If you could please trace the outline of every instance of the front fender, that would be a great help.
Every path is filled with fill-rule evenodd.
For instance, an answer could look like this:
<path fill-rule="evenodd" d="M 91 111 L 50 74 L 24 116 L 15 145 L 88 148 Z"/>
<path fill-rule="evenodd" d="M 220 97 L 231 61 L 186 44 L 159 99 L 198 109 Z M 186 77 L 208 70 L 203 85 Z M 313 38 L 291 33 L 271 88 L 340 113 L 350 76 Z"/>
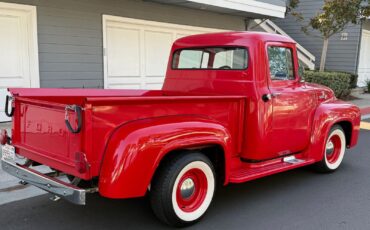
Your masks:
<path fill-rule="evenodd" d="M 139 120 L 127 123 L 117 128 L 113 133 L 107 144 L 102 163 L 99 181 L 99 191 L 102 196 L 113 198 L 127 198 L 144 196 L 151 181 L 153 174 L 164 156 L 171 151 L 177 149 L 195 147 L 200 145 L 215 144 L 222 146 L 225 153 L 225 169 L 230 155 L 231 138 L 228 130 L 223 126 L 215 121 L 205 118 L 194 116 L 169 116 Z"/>
<path fill-rule="evenodd" d="M 321 161 L 324 155 L 326 140 L 332 126 L 340 122 L 349 122 L 351 125 L 351 142 L 347 143 L 347 147 L 352 147 L 357 144 L 358 137 L 359 133 L 361 116 L 359 108 L 355 105 L 338 100 L 327 102 L 320 104 L 315 113 L 312 130 L 311 141 L 311 145 L 309 151 L 310 157 L 315 159 L 317 161 Z"/>

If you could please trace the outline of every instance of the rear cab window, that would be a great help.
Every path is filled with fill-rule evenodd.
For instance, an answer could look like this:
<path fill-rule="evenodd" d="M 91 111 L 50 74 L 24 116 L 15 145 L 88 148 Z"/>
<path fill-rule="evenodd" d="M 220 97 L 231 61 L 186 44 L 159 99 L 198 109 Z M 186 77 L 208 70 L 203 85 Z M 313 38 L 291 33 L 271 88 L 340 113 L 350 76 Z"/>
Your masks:
<path fill-rule="evenodd" d="M 246 48 L 236 47 L 209 47 L 205 48 L 184 49 L 175 51 L 172 62 L 172 69 L 183 69 L 204 70 L 208 69 L 215 70 L 244 70 L 248 68 L 248 61 L 249 57 L 248 52 Z"/>

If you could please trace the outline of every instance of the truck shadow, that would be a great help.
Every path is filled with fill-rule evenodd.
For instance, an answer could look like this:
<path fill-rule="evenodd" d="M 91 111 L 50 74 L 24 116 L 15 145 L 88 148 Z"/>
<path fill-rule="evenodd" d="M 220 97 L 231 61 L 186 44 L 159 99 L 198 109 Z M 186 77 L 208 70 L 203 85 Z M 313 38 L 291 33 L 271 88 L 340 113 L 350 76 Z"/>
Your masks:
<path fill-rule="evenodd" d="M 72 205 L 65 201 L 53 202 L 49 201 L 50 195 L 45 195 L 0 206 L 0 222 L 10 223 L 9 228 L 14 229 L 44 229 L 47 224 L 55 229 L 169 229 L 157 220 L 151 210 L 148 198 L 120 200 L 112 200 L 103 198 L 96 194 L 88 195 L 88 204 L 84 207 Z M 204 219 L 189 229 L 201 229 L 205 228 L 218 229 L 236 229 L 232 225 L 242 222 L 251 224 L 259 220 L 276 218 L 284 212 L 288 215 L 299 210 L 302 197 L 315 200 L 320 184 L 327 183 L 330 178 L 336 174 L 321 176 L 307 169 L 303 168 L 279 174 L 242 184 L 218 188 L 213 204 Z M 341 171 L 346 171 L 347 165 L 343 164 Z"/>

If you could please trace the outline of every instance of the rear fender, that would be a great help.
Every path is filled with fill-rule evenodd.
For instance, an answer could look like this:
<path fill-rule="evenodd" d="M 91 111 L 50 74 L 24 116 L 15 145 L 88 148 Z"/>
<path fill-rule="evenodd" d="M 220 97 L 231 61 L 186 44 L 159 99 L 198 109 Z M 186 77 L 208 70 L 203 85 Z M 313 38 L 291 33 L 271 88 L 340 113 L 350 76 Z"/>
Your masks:
<path fill-rule="evenodd" d="M 343 122 L 350 122 L 352 131 L 350 139 L 351 139 L 350 143 L 347 143 L 347 147 L 352 147 L 357 144 L 360 126 L 360 122 L 361 118 L 360 111 L 358 107 L 352 104 L 337 100 L 333 101 L 327 102 L 320 105 L 317 109 L 315 113 L 312 130 L 311 141 L 311 145 L 309 151 L 310 156 L 308 157 L 315 159 L 315 161 L 321 161 L 324 155 L 326 140 L 332 126 L 338 123 Z"/>
<path fill-rule="evenodd" d="M 227 173 L 229 164 L 231 140 L 229 132 L 225 127 L 215 121 L 205 118 L 193 116 L 171 116 L 169 117 L 151 118 L 130 122 L 119 127 L 113 132 L 107 144 L 101 168 L 99 182 L 99 191 L 102 196 L 113 198 L 127 198 L 144 196 L 151 181 L 153 175 L 165 154 L 177 149 L 183 149 L 214 144 L 220 145 L 224 149 L 225 157 L 225 169 Z"/>

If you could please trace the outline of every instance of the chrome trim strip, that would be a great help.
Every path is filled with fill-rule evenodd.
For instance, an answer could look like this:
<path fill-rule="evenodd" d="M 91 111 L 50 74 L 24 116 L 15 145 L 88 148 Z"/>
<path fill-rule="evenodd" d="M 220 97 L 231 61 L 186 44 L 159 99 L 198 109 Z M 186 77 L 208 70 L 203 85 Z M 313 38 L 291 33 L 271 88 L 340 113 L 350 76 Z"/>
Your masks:
<path fill-rule="evenodd" d="M 79 205 L 86 205 L 86 191 L 75 186 L 54 178 L 49 177 L 41 173 L 29 168 L 11 162 L 4 159 L 1 160 L 2 169 L 6 172 L 20 179 L 21 180 L 33 185 L 41 189 L 58 196 L 72 203 Z"/>

